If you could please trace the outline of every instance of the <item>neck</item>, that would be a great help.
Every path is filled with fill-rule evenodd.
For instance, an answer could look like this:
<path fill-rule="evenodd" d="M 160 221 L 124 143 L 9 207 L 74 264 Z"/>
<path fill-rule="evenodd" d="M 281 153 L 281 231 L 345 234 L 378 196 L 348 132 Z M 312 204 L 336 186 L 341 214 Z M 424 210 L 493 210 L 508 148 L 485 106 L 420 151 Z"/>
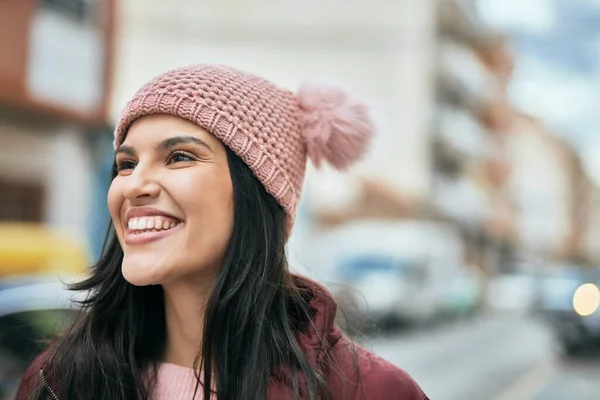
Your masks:
<path fill-rule="evenodd" d="M 201 348 L 204 323 L 205 309 L 210 293 L 210 285 L 203 285 L 199 288 L 197 284 L 186 283 L 163 284 L 164 293 L 167 339 L 163 361 L 189 368 L 193 368 L 195 359 Z"/>

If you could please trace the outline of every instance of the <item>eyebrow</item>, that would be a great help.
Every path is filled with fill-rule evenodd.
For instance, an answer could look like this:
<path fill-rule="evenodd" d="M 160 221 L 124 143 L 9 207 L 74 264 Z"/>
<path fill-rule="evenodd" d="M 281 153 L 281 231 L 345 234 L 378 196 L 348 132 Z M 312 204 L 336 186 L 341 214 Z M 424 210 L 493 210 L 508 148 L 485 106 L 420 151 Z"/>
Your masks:
<path fill-rule="evenodd" d="M 166 150 L 177 145 L 182 144 L 193 143 L 202 146 L 206 148 L 212 152 L 214 152 L 212 148 L 203 140 L 194 136 L 176 136 L 174 137 L 168 138 L 164 140 L 158 144 L 157 148 L 161 150 Z"/>
<path fill-rule="evenodd" d="M 134 157 L 136 153 L 133 147 L 125 145 L 121 145 L 114 151 L 115 155 L 122 153 L 128 156 L 133 157 Z"/>
<path fill-rule="evenodd" d="M 193 143 L 202 146 L 206 148 L 212 152 L 214 152 L 212 148 L 204 141 L 199 138 L 192 136 L 175 136 L 164 140 L 157 145 L 157 150 L 166 150 L 170 148 L 180 144 Z M 115 151 L 115 155 L 122 153 L 131 157 L 135 156 L 136 152 L 132 146 L 124 145 L 120 145 Z"/>

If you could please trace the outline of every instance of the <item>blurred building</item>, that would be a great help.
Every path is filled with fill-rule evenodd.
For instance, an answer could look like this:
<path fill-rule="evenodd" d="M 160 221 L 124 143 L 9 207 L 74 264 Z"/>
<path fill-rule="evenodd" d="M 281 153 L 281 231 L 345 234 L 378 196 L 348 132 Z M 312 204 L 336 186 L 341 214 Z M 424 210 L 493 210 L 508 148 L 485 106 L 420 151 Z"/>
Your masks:
<path fill-rule="evenodd" d="M 551 259 L 576 260 L 586 260 L 598 254 L 598 246 L 588 242 L 589 238 L 598 237 L 598 195 L 587 176 L 578 157 L 573 148 L 546 128 L 542 122 L 528 115 L 520 114 L 516 118 L 508 141 L 509 151 L 512 160 L 511 193 L 517 204 L 520 241 L 523 249 Z"/>
<path fill-rule="evenodd" d="M 432 131 L 433 185 L 432 206 L 446 218 L 452 220 L 461 228 L 468 251 L 467 263 L 492 273 L 510 262 L 514 251 L 515 231 L 514 207 L 506 186 L 510 175 L 510 160 L 506 148 L 506 137 L 512 123 L 514 113 L 507 99 L 507 90 L 513 66 L 513 60 L 505 39 L 480 22 L 471 3 L 467 1 L 443 0 L 438 3 L 437 59 L 436 116 Z"/>
<path fill-rule="evenodd" d="M 106 128 L 106 111 L 111 59 L 110 40 L 112 19 L 111 1 L 91 0 L 5 0 L 0 3 L 0 69 L 0 176 L 0 220 L 32 221 L 45 222 L 52 226 L 68 228 L 82 234 L 89 233 L 95 163 L 92 137 Z"/>
<path fill-rule="evenodd" d="M 600 266 L 600 188 L 590 182 L 589 191 L 589 198 L 588 202 L 589 206 L 589 212 L 586 225 L 584 230 L 585 232 L 585 238 L 583 242 L 583 251 L 589 262 Z"/>

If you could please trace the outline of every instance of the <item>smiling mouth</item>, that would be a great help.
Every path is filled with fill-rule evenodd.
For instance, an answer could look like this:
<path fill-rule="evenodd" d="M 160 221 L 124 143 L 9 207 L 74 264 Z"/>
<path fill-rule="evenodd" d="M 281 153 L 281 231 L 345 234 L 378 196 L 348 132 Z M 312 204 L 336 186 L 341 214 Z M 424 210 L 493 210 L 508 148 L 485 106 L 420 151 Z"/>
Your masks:
<path fill-rule="evenodd" d="M 182 222 L 173 218 L 162 216 L 153 216 L 151 217 L 145 217 L 133 218 L 129 219 L 128 223 L 127 230 L 129 234 L 138 234 L 152 232 L 161 232 L 170 230 L 178 226 Z"/>
<path fill-rule="evenodd" d="M 142 245 L 152 243 L 175 234 L 183 225 L 182 221 L 174 221 L 169 220 L 167 224 L 164 219 L 160 222 L 153 217 L 154 220 L 148 225 L 148 221 L 139 221 L 143 218 L 134 218 L 128 222 L 128 226 L 131 226 L 126 231 L 124 239 L 126 245 Z M 148 219 L 146 216 L 144 219 Z"/>

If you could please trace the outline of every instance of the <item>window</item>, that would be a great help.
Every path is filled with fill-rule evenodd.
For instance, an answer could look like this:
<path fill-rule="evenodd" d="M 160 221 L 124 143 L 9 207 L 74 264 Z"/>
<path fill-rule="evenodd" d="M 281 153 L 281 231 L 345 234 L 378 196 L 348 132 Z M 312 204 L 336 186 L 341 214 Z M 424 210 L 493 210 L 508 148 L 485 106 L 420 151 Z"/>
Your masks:
<path fill-rule="evenodd" d="M 43 8 L 50 10 L 56 11 L 63 15 L 67 16 L 78 22 L 84 23 L 92 18 L 92 0 L 39 0 Z"/>
<path fill-rule="evenodd" d="M 36 222 L 42 220 L 43 206 L 43 187 L 40 185 L 26 184 L 7 181 L 0 179 L 0 220 L 21 221 L 31 221 Z"/>

